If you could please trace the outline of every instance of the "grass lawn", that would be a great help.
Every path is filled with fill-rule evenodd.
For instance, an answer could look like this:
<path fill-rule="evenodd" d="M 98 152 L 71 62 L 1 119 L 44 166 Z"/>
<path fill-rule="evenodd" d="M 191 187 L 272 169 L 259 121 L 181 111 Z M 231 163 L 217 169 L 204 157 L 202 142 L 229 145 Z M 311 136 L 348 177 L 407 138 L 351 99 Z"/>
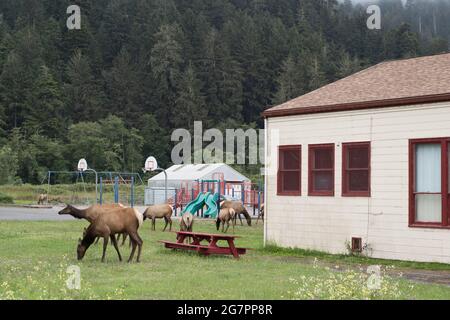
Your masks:
<path fill-rule="evenodd" d="M 61 184 L 51 185 L 48 196 L 51 203 L 91 204 L 95 202 L 95 184 L 89 183 L 78 183 L 76 184 Z M 40 194 L 47 194 L 48 190 L 47 184 L 38 185 L 24 184 L 19 185 L 0 185 L 0 194 L 9 197 L 12 201 L 3 200 L 0 196 L 0 203 L 26 205 L 33 204 L 37 204 L 38 198 Z M 103 184 L 103 202 L 110 203 L 114 202 L 114 198 L 113 185 L 109 184 Z M 120 192 L 120 197 L 119 201 L 127 205 L 130 200 L 130 185 L 120 184 L 119 188 Z M 135 203 L 138 205 L 143 203 L 145 185 L 136 182 L 134 191 L 135 195 Z"/>
<path fill-rule="evenodd" d="M 357 271 L 337 271 L 327 268 L 326 263 L 340 262 L 339 256 L 317 255 L 318 264 L 306 263 L 300 251 L 289 254 L 288 250 L 262 249 L 262 226 L 236 227 L 236 234 L 243 237 L 237 240 L 237 246 L 255 248 L 238 260 L 220 256 L 201 257 L 194 253 L 178 252 L 165 249 L 156 241 L 161 239 L 174 240 L 174 233 L 161 232 L 163 222 L 158 223 L 156 232 L 150 232 L 150 223 L 146 222 L 140 233 L 144 241 L 141 263 L 120 263 L 112 246 L 108 246 L 107 263 L 100 263 L 101 245 L 91 246 L 82 262 L 76 261 L 76 244 L 87 221 L 73 221 L 65 222 L 38 222 L 0 221 L 0 299 L 66 299 L 104 298 L 119 299 L 281 299 L 304 298 L 332 299 L 353 298 L 444 299 L 450 299 L 450 287 L 413 283 L 403 279 L 384 276 L 379 290 L 369 290 L 366 285 L 367 273 Z M 65 284 L 67 278 L 66 269 L 68 265 L 79 265 L 81 270 L 81 290 L 67 290 Z M 195 231 L 216 232 L 212 221 L 197 221 Z M 122 255 L 128 259 L 129 250 L 127 246 L 121 248 Z M 359 261 L 354 258 L 348 262 L 357 269 Z"/>

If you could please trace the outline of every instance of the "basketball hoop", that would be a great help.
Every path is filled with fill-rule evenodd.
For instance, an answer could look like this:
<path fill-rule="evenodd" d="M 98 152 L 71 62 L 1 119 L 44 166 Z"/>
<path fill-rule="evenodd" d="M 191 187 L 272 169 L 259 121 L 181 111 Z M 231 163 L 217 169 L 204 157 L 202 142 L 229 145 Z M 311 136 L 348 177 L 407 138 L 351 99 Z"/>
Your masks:
<path fill-rule="evenodd" d="M 78 171 L 83 172 L 87 170 L 88 168 L 87 161 L 83 158 L 79 160 L 77 167 Z"/>
<path fill-rule="evenodd" d="M 145 172 L 149 171 L 153 171 L 157 169 L 158 167 L 158 165 L 156 159 L 153 157 L 151 156 L 146 159 L 144 169 Z"/>

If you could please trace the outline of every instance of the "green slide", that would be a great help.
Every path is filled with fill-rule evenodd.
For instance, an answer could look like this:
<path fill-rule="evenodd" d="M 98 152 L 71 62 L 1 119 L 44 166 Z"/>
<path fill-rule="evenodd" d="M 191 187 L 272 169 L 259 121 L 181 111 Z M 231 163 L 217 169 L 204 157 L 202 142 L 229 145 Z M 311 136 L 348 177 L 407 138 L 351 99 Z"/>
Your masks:
<path fill-rule="evenodd" d="M 209 193 L 206 195 L 205 196 L 205 202 L 208 208 L 204 213 L 204 217 L 211 218 L 216 218 L 218 211 L 217 203 L 219 195 L 220 194 L 216 193 L 213 195 Z"/>
<path fill-rule="evenodd" d="M 204 217 L 215 218 L 218 212 L 217 203 L 218 197 L 219 197 L 218 193 L 214 194 L 214 195 L 209 192 L 204 193 L 199 193 L 196 199 L 187 204 L 187 206 L 183 209 L 182 214 L 189 212 L 194 215 L 198 210 L 200 210 L 206 203 L 207 209 L 204 213 Z"/>

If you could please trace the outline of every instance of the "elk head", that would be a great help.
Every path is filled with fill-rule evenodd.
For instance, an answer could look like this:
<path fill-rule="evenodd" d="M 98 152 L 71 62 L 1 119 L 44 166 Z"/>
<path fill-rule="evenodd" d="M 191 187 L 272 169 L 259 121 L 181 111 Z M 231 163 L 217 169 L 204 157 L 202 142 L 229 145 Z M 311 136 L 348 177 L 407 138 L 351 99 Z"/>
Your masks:
<path fill-rule="evenodd" d="M 84 256 L 87 249 L 87 246 L 82 244 L 82 239 L 80 238 L 78 242 L 77 251 L 77 258 L 78 260 L 82 260 Z"/>
<path fill-rule="evenodd" d="M 58 212 L 59 215 L 70 214 L 72 213 L 74 208 L 73 207 L 73 206 L 67 204 L 66 207 Z"/>

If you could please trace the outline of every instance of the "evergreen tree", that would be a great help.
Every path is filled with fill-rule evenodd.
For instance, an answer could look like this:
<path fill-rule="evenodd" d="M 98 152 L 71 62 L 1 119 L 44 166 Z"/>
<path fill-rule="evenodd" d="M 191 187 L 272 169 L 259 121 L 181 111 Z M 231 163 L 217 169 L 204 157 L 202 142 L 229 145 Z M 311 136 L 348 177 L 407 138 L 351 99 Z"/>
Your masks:
<path fill-rule="evenodd" d="M 59 137 L 64 132 L 65 124 L 65 118 L 63 112 L 63 103 L 59 84 L 54 79 L 50 71 L 46 66 L 42 66 L 40 73 L 36 81 L 32 92 L 31 103 L 31 107 L 29 111 L 25 116 L 25 125 L 30 131 L 39 132 L 49 137 L 54 138 Z"/>
<path fill-rule="evenodd" d="M 122 49 L 117 57 L 114 59 L 113 66 L 110 71 L 103 72 L 107 89 L 106 94 L 108 98 L 108 104 L 110 107 L 110 111 L 121 118 L 126 119 L 128 124 L 134 125 L 140 115 L 140 109 L 139 105 L 141 88 L 139 82 L 138 74 L 135 65 L 132 63 L 130 55 L 127 50 Z"/>
<path fill-rule="evenodd" d="M 102 117 L 102 111 L 101 107 L 102 101 L 102 93 L 100 88 L 92 73 L 89 63 L 83 54 L 78 49 L 70 60 L 66 69 L 66 75 L 67 81 L 64 86 L 64 92 L 66 99 L 66 109 L 69 113 L 71 118 L 75 121 L 80 121 L 98 119 Z"/>
<path fill-rule="evenodd" d="M 281 73 L 277 79 L 278 87 L 277 91 L 273 100 L 273 104 L 280 104 L 299 96 L 304 92 L 304 80 L 301 73 L 301 68 L 292 56 L 293 55 L 289 55 L 287 59 L 283 62 L 282 67 Z"/>
<path fill-rule="evenodd" d="M 207 111 L 204 98 L 201 92 L 201 82 L 196 75 L 192 64 L 189 64 L 181 79 L 178 92 L 179 92 L 178 98 L 177 98 L 172 122 L 175 127 L 183 127 L 189 130 L 193 129 L 194 121 L 205 121 L 207 118 Z"/>
<path fill-rule="evenodd" d="M 157 101 L 156 106 L 156 113 L 160 122 L 165 125 L 169 125 L 175 104 L 176 96 L 176 91 L 179 85 L 183 60 L 182 57 L 182 48 L 179 40 L 182 36 L 182 32 L 178 25 L 163 25 L 155 36 L 157 41 L 151 51 L 150 62 L 154 81 L 156 84 L 155 93 L 155 97 Z"/>

